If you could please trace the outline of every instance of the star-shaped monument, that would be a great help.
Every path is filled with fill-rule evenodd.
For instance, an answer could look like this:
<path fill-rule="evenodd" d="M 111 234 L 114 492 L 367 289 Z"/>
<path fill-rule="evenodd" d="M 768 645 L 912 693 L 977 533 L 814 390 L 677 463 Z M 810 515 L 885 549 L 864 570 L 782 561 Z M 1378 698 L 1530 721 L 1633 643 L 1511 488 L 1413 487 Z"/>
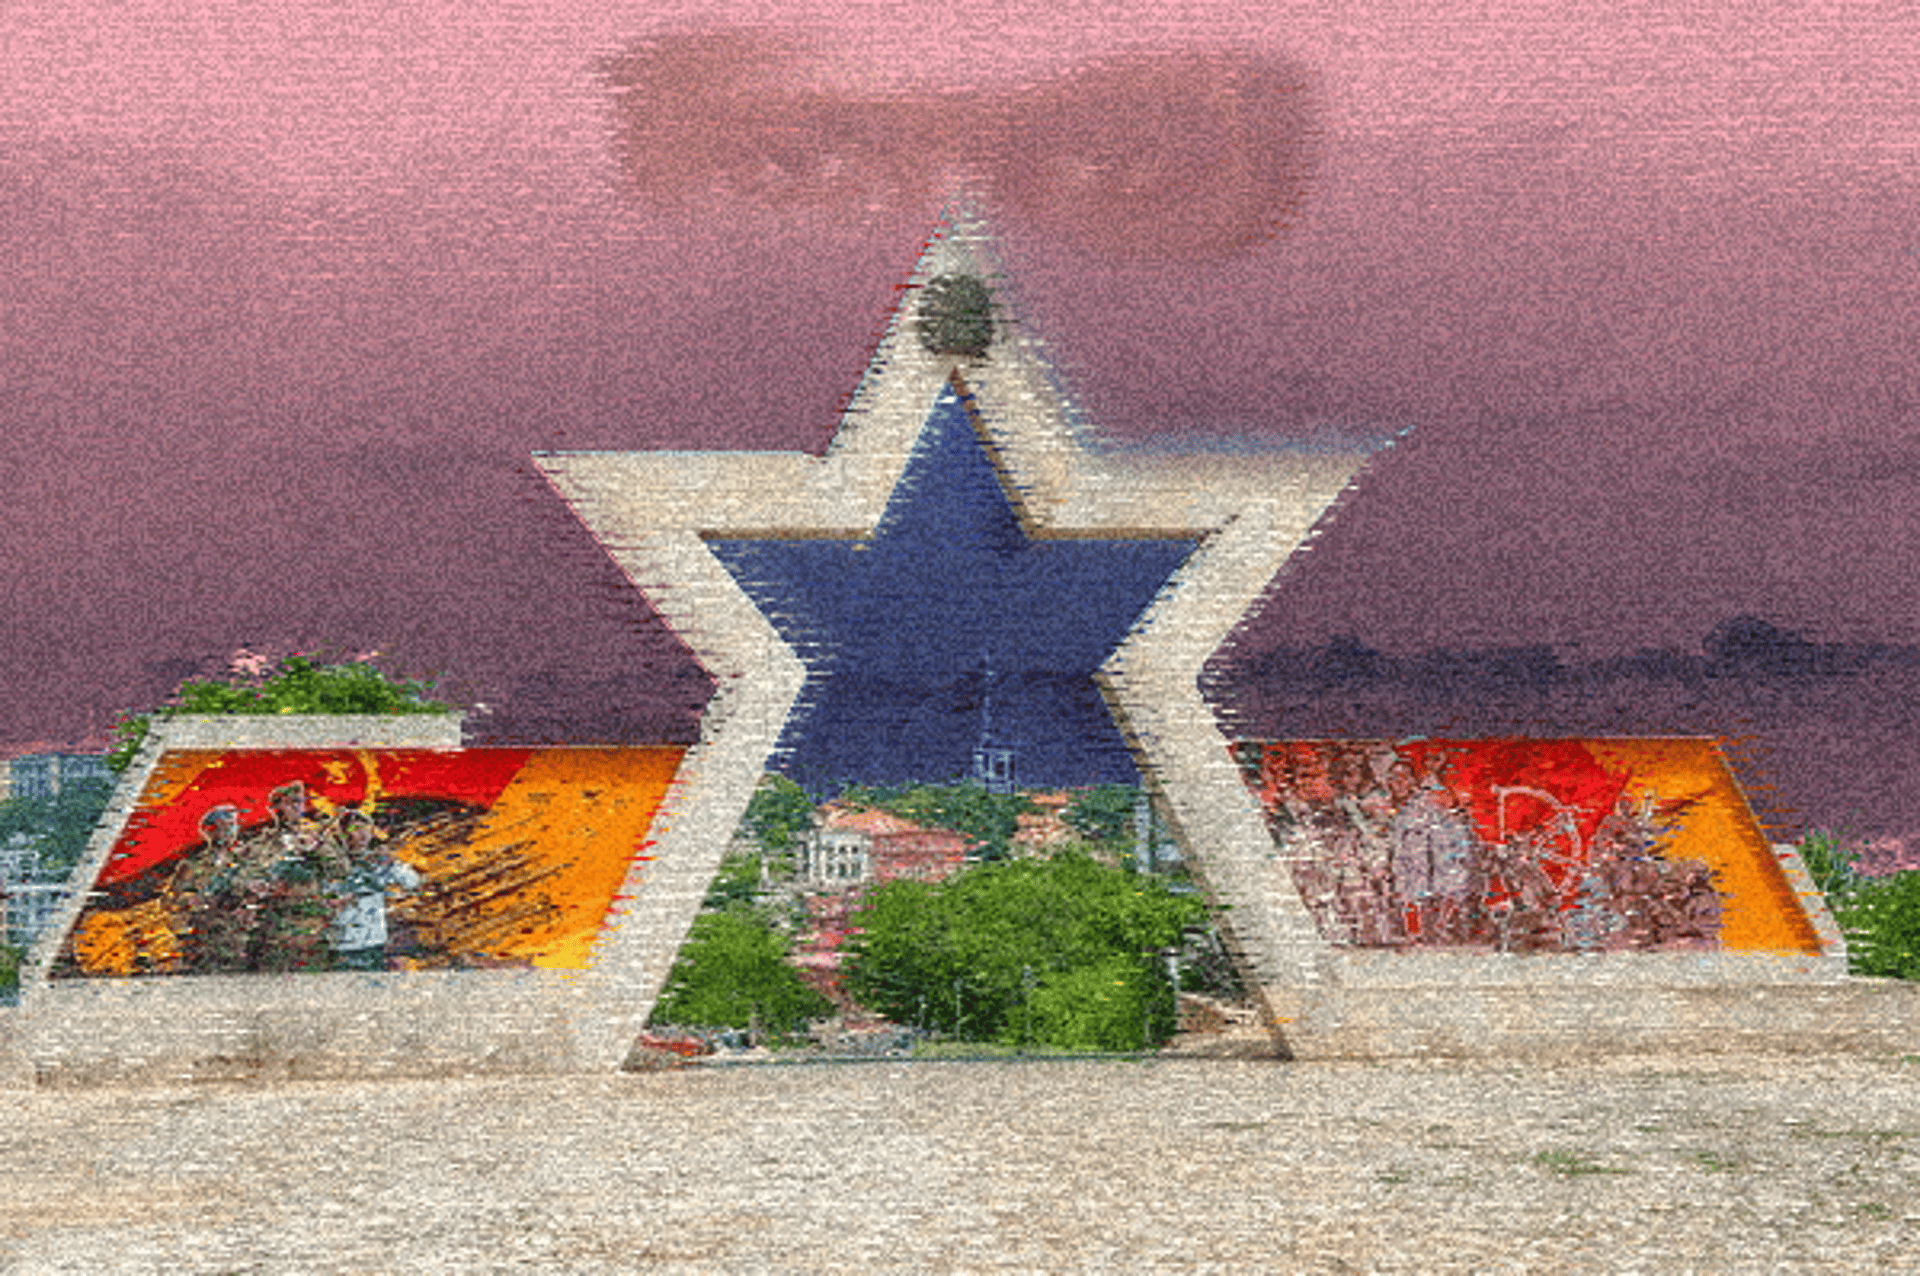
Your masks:
<path fill-rule="evenodd" d="M 952 772 L 975 689 L 990 732 L 1031 733 L 1018 748 L 1023 785 L 1082 774 L 1095 783 L 1135 761 L 1216 900 L 1230 907 L 1236 937 L 1269 994 L 1308 983 L 1324 948 L 1197 682 L 1204 663 L 1230 635 L 1372 453 L 1366 444 L 1183 457 L 1102 450 L 1087 438 L 1032 334 L 1021 324 L 976 218 L 957 214 L 933 237 L 827 455 L 681 452 L 541 454 L 541 470 L 717 682 L 701 733 L 654 825 L 653 860 L 637 865 L 588 978 L 596 1016 L 582 1055 L 616 1062 L 647 1016 L 755 787 L 770 765 L 842 771 L 902 765 Z"/>

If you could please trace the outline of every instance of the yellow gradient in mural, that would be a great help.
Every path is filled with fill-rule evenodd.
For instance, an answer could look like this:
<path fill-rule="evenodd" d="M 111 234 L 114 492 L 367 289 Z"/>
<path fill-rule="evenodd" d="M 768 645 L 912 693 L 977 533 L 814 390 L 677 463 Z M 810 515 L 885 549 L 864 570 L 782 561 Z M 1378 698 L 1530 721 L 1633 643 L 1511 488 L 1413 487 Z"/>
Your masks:
<path fill-rule="evenodd" d="M 1637 803 L 1650 795 L 1659 808 L 1685 802 L 1675 835 L 1664 851 L 1669 859 L 1699 861 L 1715 871 L 1715 884 L 1724 901 L 1719 937 L 1722 949 L 1817 955 L 1822 951 L 1818 935 L 1776 857 L 1770 841 L 1738 787 L 1716 743 L 1707 739 L 1584 740 L 1595 761 L 1611 772 L 1629 774 L 1628 796 Z"/>
<path fill-rule="evenodd" d="M 180 940 L 174 929 L 173 915 L 165 902 L 156 899 L 129 909 L 102 911 L 85 916 L 72 933 L 71 946 L 77 964 L 89 974 L 131 975 L 138 969 L 163 968 L 181 957 Z"/>
<path fill-rule="evenodd" d="M 169 805 L 183 794 L 209 767 L 218 766 L 225 755 L 224 750 L 167 750 L 155 767 L 137 803 L 141 808 L 153 810 Z"/>
<path fill-rule="evenodd" d="M 603 923 L 635 857 L 640 855 L 653 818 L 682 757 L 682 748 L 558 748 L 535 751 L 473 831 L 459 838 L 410 840 L 403 854 L 427 879 L 417 907 L 397 902 L 393 914 L 421 928 L 426 941 L 477 964 L 492 962 L 567 969 L 586 968 Z"/>

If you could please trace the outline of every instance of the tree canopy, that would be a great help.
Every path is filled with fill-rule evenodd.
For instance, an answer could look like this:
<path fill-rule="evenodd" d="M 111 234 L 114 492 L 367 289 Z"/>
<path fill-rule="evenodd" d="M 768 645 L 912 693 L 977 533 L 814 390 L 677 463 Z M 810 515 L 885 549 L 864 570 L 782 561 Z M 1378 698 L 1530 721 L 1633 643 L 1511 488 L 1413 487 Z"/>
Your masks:
<path fill-rule="evenodd" d="M 763 850 L 777 854 L 787 852 L 797 836 L 811 828 L 815 811 L 814 803 L 801 786 L 784 776 L 777 774 L 766 774 L 751 798 L 744 818 L 747 828 Z"/>
<path fill-rule="evenodd" d="M 1089 790 L 1078 797 L 1063 811 L 1063 818 L 1068 825 L 1090 841 L 1108 843 L 1124 839 L 1131 834 L 1135 811 L 1140 795 L 1139 790 L 1131 785 L 1105 784 Z"/>
<path fill-rule="evenodd" d="M 940 883 L 899 880 L 877 889 L 857 917 L 859 932 L 847 944 L 846 984 L 858 1000 L 897 1022 L 921 1025 L 961 1039 L 1086 1049 L 1138 1048 L 1163 1042 L 1174 1027 L 1173 992 L 1156 952 L 1178 943 L 1185 928 L 1205 923 L 1205 907 L 1196 897 L 1172 894 L 1162 885 L 1075 855 L 982 865 Z"/>
<path fill-rule="evenodd" d="M 805 983 L 785 959 L 785 944 L 760 921 L 745 910 L 730 909 L 698 915 L 651 1017 L 654 1024 L 747 1029 L 756 1022 L 764 1030 L 781 1035 L 802 1031 L 809 1020 L 831 1014 L 833 1004 Z"/>

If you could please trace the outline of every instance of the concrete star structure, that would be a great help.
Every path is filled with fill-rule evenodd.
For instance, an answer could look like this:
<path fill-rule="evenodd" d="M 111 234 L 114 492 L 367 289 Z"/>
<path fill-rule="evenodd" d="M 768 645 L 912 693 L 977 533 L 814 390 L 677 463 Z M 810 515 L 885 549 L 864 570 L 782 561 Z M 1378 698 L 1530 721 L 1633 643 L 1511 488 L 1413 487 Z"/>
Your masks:
<path fill-rule="evenodd" d="M 968 396 L 1025 534 L 1038 541 L 1119 539 L 1197 542 L 1197 546 L 1099 667 L 1099 682 L 1143 774 L 1217 901 L 1228 907 L 1239 946 L 1268 995 L 1312 982 L 1324 948 L 1234 764 L 1228 740 L 1197 686 L 1201 669 L 1365 465 L 1373 449 L 1316 447 L 1189 457 L 1135 454 L 1096 446 L 1014 305 L 978 218 L 952 214 L 929 243 L 826 455 L 733 452 L 551 453 L 535 457 L 541 471 L 716 680 L 701 735 L 656 822 L 654 860 L 638 865 L 588 978 L 599 1016 L 582 1053 L 614 1063 L 644 1022 L 757 783 L 768 767 L 808 680 L 808 666 L 716 555 L 709 541 L 873 537 L 936 405 L 950 387 Z M 929 282 L 961 275 L 987 281 L 995 303 L 995 339 L 983 355 L 935 353 L 916 338 L 916 303 Z"/>

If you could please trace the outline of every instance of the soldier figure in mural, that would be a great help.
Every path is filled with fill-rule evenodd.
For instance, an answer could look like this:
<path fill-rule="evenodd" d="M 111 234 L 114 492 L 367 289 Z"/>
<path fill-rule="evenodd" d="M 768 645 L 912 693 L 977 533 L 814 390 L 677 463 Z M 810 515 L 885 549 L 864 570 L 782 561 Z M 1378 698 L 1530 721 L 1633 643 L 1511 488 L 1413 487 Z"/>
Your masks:
<path fill-rule="evenodd" d="M 326 936 L 332 947 L 334 969 L 379 970 L 387 968 L 389 929 L 387 910 L 389 889 L 417 890 L 424 881 L 418 872 L 375 843 L 378 831 L 371 817 L 361 810 L 344 810 L 335 825 L 347 867 L 344 876 L 332 885 L 331 893 L 339 905 Z"/>
<path fill-rule="evenodd" d="M 1472 905 L 1479 895 L 1473 888 L 1473 832 L 1471 823 L 1442 779 L 1439 755 L 1428 755 L 1418 776 L 1410 765 L 1400 760 L 1393 779 L 1404 779 L 1408 788 L 1394 813 L 1392 827 L 1393 877 L 1403 904 L 1403 927 L 1407 938 L 1431 944 L 1464 942 L 1472 927 Z"/>
<path fill-rule="evenodd" d="M 184 859 L 160 898 L 176 943 L 165 969 L 191 974 L 386 968 L 389 936 L 387 897 L 390 889 L 417 890 L 424 881 L 418 872 L 375 843 L 379 832 L 370 814 L 350 807 L 329 823 L 309 816 L 305 786 L 295 781 L 269 794 L 270 820 L 250 836 L 243 836 L 238 809 L 231 805 L 214 806 L 201 818 L 202 845 Z"/>
<path fill-rule="evenodd" d="M 327 934 L 336 906 L 329 887 L 348 876 L 346 855 L 328 826 L 308 816 L 305 784 L 295 781 L 274 789 L 268 798 L 272 818 L 258 839 L 262 846 L 259 922 L 248 968 L 267 972 L 322 968 L 327 964 Z"/>
<path fill-rule="evenodd" d="M 1650 803 L 1636 809 L 1624 797 L 1595 832 L 1587 880 L 1582 881 L 1581 907 L 1568 922 L 1581 946 L 1625 948 L 1663 947 L 1713 950 L 1717 946 L 1721 917 L 1721 900 L 1706 866 L 1695 861 L 1670 861 L 1657 854 L 1657 823 Z"/>
<path fill-rule="evenodd" d="M 190 975 L 244 970 L 249 962 L 259 900 L 253 884 L 259 879 L 247 855 L 251 847 L 242 842 L 239 812 L 229 804 L 210 808 L 199 821 L 202 847 L 186 856 L 160 898 L 171 916 L 176 944 L 174 967 Z"/>

